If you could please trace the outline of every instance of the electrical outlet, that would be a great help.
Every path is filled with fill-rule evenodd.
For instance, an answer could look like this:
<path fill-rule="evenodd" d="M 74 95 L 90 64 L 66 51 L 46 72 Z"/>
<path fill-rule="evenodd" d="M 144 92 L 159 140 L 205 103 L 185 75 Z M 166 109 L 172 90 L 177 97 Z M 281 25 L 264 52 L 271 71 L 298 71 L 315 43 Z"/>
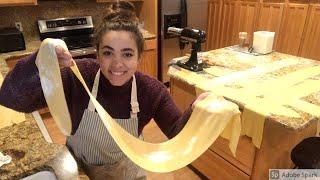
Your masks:
<path fill-rule="evenodd" d="M 20 22 L 15 22 L 15 25 L 18 30 L 22 32 L 23 30 L 22 23 Z"/>

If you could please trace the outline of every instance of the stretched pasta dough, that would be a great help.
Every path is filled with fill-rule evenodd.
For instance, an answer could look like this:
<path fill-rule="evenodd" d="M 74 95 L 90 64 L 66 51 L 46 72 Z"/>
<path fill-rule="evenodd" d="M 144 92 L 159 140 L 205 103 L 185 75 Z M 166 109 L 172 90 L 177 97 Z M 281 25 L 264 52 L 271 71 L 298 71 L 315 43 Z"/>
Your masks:
<path fill-rule="evenodd" d="M 41 84 L 46 101 L 51 114 L 56 123 L 58 127 L 64 135 L 69 136 L 71 133 L 71 120 L 64 94 L 62 80 L 56 53 L 55 52 L 55 48 L 58 44 L 67 50 L 66 44 L 61 40 L 57 39 L 45 39 L 42 43 L 36 58 L 35 62 L 38 68 Z"/>
<path fill-rule="evenodd" d="M 189 120 L 181 132 L 177 136 L 172 139 L 162 143 L 151 143 L 145 142 L 131 135 L 119 126 L 95 99 L 91 94 L 82 77 L 75 63 L 71 68 L 74 73 L 81 82 L 94 104 L 98 113 L 109 132 L 122 151 L 136 164 L 147 170 L 155 172 L 168 172 L 176 170 L 189 164 L 207 150 L 216 139 L 223 131 L 226 125 L 236 127 L 237 131 L 227 133 L 229 137 L 232 136 L 235 141 L 231 144 L 236 145 L 240 134 L 240 114 L 238 106 L 222 98 L 214 95 L 210 95 L 202 101 L 197 104 Z M 60 76 L 58 62 L 54 49 L 56 45 L 60 45 L 66 48 L 64 42 L 60 40 L 45 39 L 42 43 L 37 65 L 40 69 L 45 69 L 50 72 L 42 73 L 40 78 L 46 81 L 49 79 L 57 80 L 57 77 L 51 78 L 47 76 Z M 61 105 L 61 101 L 63 105 L 65 101 L 63 96 L 56 97 L 51 95 L 52 93 L 45 93 L 45 95 L 50 95 L 46 98 L 50 111 L 57 113 L 62 113 L 62 111 L 55 109 Z M 54 119 L 61 125 L 62 130 L 69 128 L 62 125 L 70 125 L 58 119 Z M 231 146 L 234 154 L 236 146 Z M 43 91 L 49 91 L 52 89 L 43 88 Z M 57 118 L 63 117 L 67 115 L 60 115 Z M 59 88 L 63 88 L 60 86 L 53 86 Z M 50 83 L 58 83 L 54 81 Z M 46 61 L 46 63 L 41 62 Z"/>

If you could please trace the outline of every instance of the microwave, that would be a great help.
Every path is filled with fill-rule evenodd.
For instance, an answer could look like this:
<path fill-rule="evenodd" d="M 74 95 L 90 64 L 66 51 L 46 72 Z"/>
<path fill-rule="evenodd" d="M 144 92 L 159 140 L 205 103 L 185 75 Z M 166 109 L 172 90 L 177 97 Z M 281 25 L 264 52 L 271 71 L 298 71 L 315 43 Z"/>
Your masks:
<path fill-rule="evenodd" d="M 24 37 L 21 31 L 20 31 L 16 28 L 4 28 L 0 29 L 0 53 L 4 53 L 14 51 L 24 50 L 26 49 L 25 44 Z"/>

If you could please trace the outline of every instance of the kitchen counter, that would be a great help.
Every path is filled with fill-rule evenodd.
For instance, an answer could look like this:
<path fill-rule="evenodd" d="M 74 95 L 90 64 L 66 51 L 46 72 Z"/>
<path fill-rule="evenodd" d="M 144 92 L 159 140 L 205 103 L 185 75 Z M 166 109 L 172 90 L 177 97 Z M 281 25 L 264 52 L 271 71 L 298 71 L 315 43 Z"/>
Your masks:
<path fill-rule="evenodd" d="M 251 87 L 253 83 L 273 80 L 298 70 L 310 67 L 319 66 L 320 62 L 313 60 L 276 52 L 265 55 L 252 55 L 236 51 L 228 47 L 202 53 L 201 58 L 208 66 L 204 71 L 198 73 L 189 71 L 176 66 L 171 66 L 168 73 L 171 78 L 175 78 L 187 83 L 197 88 L 201 91 L 206 91 L 215 86 L 206 84 L 214 84 L 217 78 L 229 79 L 223 83 L 224 86 L 233 88 L 234 89 L 240 89 L 247 85 Z M 296 110 L 301 116 L 301 118 L 297 118 L 281 117 L 276 114 L 271 114 L 270 117 L 285 127 L 297 130 L 301 129 L 308 125 L 312 121 L 316 118 L 311 114 L 306 113 L 302 111 Z M 317 91 L 300 98 L 305 101 L 314 105 L 320 105 L 320 87 Z M 235 102 L 243 109 L 244 105 L 246 104 L 246 100 L 240 101 L 240 100 L 230 98 Z M 320 75 L 311 78 L 315 80 L 320 80 Z M 172 60 L 174 62 L 185 58 L 187 57 L 183 57 Z M 271 66 L 273 64 L 270 70 L 262 68 L 263 67 Z M 286 92 L 276 92 L 280 94 Z M 254 68 L 256 72 L 252 71 Z"/>
<path fill-rule="evenodd" d="M 78 167 L 76 162 L 67 148 L 63 145 L 46 143 L 31 114 L 26 114 L 26 121 L 7 127 L 0 129 L 0 151 L 6 155 L 10 155 L 12 158 L 12 162 L 8 164 L 4 165 L 0 168 L 0 179 L 19 179 L 40 171 L 46 170 L 54 172 L 57 178 L 62 180 L 81 179 L 88 179 L 85 174 L 80 175 L 78 171 Z"/>
<path fill-rule="evenodd" d="M 256 113 L 251 115 L 251 122 L 256 122 L 260 120 L 261 112 L 264 116 L 261 125 L 257 126 L 262 129 L 260 147 L 253 142 L 252 133 L 250 136 L 244 135 L 240 137 L 235 158 L 229 149 L 227 140 L 220 136 L 205 153 L 192 163 L 194 167 L 210 179 L 268 179 L 269 175 L 269 169 L 280 169 L 293 168 L 293 163 L 290 157 L 291 150 L 301 141 L 305 138 L 316 135 L 320 110 L 320 89 L 319 85 L 320 75 L 320 62 L 314 60 L 298 57 L 276 52 L 265 55 L 255 55 L 241 52 L 235 47 L 228 47 L 201 53 L 199 57 L 206 66 L 203 72 L 192 72 L 178 67 L 175 63 L 179 60 L 186 60 L 187 57 L 176 58 L 172 60 L 168 73 L 170 77 L 170 92 L 178 107 L 182 110 L 188 106 L 196 97 L 200 93 L 204 91 L 209 91 L 223 96 L 227 99 L 237 104 L 242 112 L 242 128 L 246 130 L 248 124 L 244 123 L 245 110 L 249 110 Z"/>

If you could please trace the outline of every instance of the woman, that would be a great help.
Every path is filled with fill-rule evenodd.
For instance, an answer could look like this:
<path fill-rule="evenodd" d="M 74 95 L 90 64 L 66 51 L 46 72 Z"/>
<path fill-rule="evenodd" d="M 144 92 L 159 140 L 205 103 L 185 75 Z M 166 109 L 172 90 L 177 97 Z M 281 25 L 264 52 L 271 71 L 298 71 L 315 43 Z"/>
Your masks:
<path fill-rule="evenodd" d="M 97 59 L 82 59 L 76 61 L 82 75 L 95 97 L 106 110 L 123 128 L 136 137 L 140 137 L 144 126 L 153 118 L 162 131 L 170 138 L 174 137 L 184 126 L 191 113 L 191 105 L 182 116 L 174 103 L 164 85 L 158 81 L 137 71 L 137 67 L 141 57 L 144 43 L 142 35 L 139 31 L 133 5 L 123 1 L 116 5 L 112 5 L 109 12 L 102 23 L 97 29 L 95 33 L 97 52 Z M 72 135 L 67 138 L 67 145 L 91 179 L 129 179 L 146 178 L 142 169 L 130 161 L 120 150 L 102 123 L 83 87 L 69 68 L 72 58 L 69 52 L 60 47 L 56 47 L 64 87 L 65 95 L 72 121 Z M 0 104 L 19 111 L 28 113 L 47 106 L 45 100 L 40 83 L 38 70 L 35 64 L 36 53 L 19 61 L 15 67 L 6 77 L 0 90 Z M 199 96 L 198 100 L 204 98 Z"/>

